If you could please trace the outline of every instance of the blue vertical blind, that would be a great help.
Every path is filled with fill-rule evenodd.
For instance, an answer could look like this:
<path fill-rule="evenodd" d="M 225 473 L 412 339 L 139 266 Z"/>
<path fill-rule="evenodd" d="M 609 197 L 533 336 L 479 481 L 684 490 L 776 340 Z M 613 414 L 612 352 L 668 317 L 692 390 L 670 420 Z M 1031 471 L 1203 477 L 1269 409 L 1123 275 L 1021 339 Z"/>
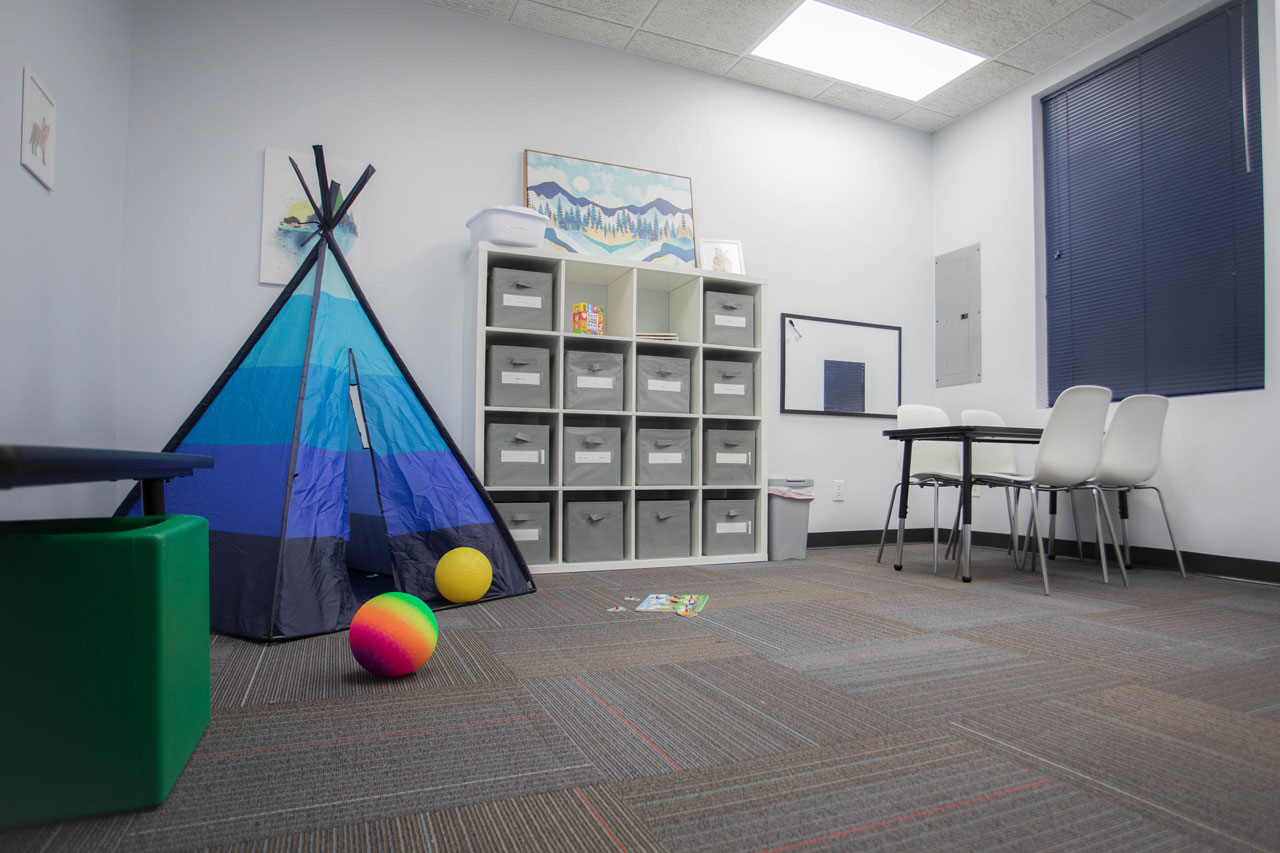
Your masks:
<path fill-rule="evenodd" d="M 1262 388 L 1264 383 L 1264 294 L 1262 177 L 1256 0 L 1247 0 L 1219 10 L 1076 83 L 1043 98 L 1049 399 L 1074 384 L 1100 384 L 1112 388 L 1117 399 L 1135 393 L 1182 395 Z"/>

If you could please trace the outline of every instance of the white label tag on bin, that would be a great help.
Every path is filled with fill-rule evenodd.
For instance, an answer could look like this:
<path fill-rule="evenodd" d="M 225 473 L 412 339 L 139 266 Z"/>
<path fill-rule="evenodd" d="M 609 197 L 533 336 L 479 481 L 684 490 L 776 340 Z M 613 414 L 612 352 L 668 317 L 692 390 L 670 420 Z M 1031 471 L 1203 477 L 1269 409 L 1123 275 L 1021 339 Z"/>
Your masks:
<path fill-rule="evenodd" d="M 574 458 L 575 464 L 606 464 L 611 462 L 612 455 L 611 451 L 576 451 Z"/>
<path fill-rule="evenodd" d="M 729 453 L 717 452 L 715 455 L 715 463 L 719 465 L 746 465 L 750 464 L 750 453 Z"/>
<path fill-rule="evenodd" d="M 576 383 L 578 388 L 601 389 L 614 389 L 614 379 L 611 377 L 601 377 L 579 376 Z"/>
<path fill-rule="evenodd" d="M 502 371 L 501 376 L 501 384 L 508 385 L 516 385 L 533 386 L 540 385 L 541 378 L 541 374 L 536 372 L 531 373 L 527 372 Z"/>
<path fill-rule="evenodd" d="M 511 307 L 534 308 L 541 308 L 542 300 L 542 296 L 525 296 L 513 294 L 503 294 L 503 305 Z"/>
<path fill-rule="evenodd" d="M 509 528 L 514 541 L 538 541 L 540 537 L 538 528 Z"/>
<path fill-rule="evenodd" d="M 683 453 L 679 452 L 652 452 L 648 454 L 648 463 L 652 465 L 671 464 L 683 464 Z"/>
<path fill-rule="evenodd" d="M 682 389 L 682 382 L 678 380 L 663 380 L 649 379 L 647 384 L 650 391 L 672 392 L 679 393 Z"/>
<path fill-rule="evenodd" d="M 746 328 L 746 317 L 730 315 L 716 314 L 714 317 L 714 325 L 729 327 Z"/>
<path fill-rule="evenodd" d="M 735 384 L 713 383 L 713 395 L 724 395 L 745 396 L 745 384 Z"/>
<path fill-rule="evenodd" d="M 506 463 L 528 463 L 541 464 L 543 451 L 537 450 L 502 450 L 500 453 L 500 461 Z"/>
<path fill-rule="evenodd" d="M 716 522 L 716 534 L 743 534 L 750 533 L 750 522 Z"/>

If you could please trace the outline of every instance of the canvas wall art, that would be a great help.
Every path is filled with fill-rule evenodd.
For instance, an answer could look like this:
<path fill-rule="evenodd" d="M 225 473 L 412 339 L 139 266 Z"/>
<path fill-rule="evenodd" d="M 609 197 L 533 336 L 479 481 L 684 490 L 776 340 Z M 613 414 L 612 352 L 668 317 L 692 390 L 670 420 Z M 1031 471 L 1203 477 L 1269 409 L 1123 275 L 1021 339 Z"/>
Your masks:
<path fill-rule="evenodd" d="M 630 262 L 640 261 L 679 266 L 696 266 L 696 258 L 691 180 L 685 177 L 528 150 L 525 154 L 525 205 L 548 216 L 547 244 L 564 252 L 607 256 Z"/>
<path fill-rule="evenodd" d="M 22 143 L 20 163 L 50 191 L 54 188 L 55 121 L 56 117 L 54 99 L 30 69 L 24 67 L 22 110 Z"/>
<path fill-rule="evenodd" d="M 264 157 L 264 171 L 260 271 L 260 283 L 286 285 L 316 241 L 315 213 L 288 160 L 293 157 L 314 192 L 317 182 L 314 153 L 266 149 Z M 352 206 L 335 231 L 339 247 L 355 274 L 359 274 L 359 237 L 366 225 L 367 212 L 363 193 Z M 365 170 L 365 165 L 357 161 L 325 158 L 328 179 L 339 184 L 338 205 Z"/>

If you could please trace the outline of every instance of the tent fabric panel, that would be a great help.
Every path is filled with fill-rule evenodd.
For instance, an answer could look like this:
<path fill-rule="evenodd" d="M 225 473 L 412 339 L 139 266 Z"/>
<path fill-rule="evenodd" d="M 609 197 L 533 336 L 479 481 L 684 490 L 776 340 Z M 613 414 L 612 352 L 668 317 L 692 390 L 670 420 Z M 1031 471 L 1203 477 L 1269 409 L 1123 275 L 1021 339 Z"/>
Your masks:
<path fill-rule="evenodd" d="M 267 536 L 210 530 L 210 629 L 218 633 L 253 639 L 265 639 L 269 637 L 275 576 L 280 550 L 279 535 Z"/>
<path fill-rule="evenodd" d="M 349 568 L 365 572 L 384 574 L 393 574 L 385 526 L 381 515 L 370 515 L 351 512 L 349 519 L 350 534 L 346 551 L 346 563 Z"/>
<path fill-rule="evenodd" d="M 310 360 L 314 363 L 335 366 L 345 363 L 348 350 L 354 351 L 361 375 L 399 375 L 399 371 L 377 332 L 357 301 L 338 299 L 327 293 L 322 295 L 317 315 L 316 335 L 313 339 Z"/>
<path fill-rule="evenodd" d="M 302 423 L 298 441 L 300 445 L 330 451 L 345 451 L 348 446 L 348 432 L 350 417 L 349 378 L 347 362 L 345 356 L 337 369 L 313 363 L 308 366 L 306 391 L 303 406 Z"/>
<path fill-rule="evenodd" d="M 325 537 L 347 538 L 349 534 L 347 522 L 347 502 L 346 451 L 318 448 L 299 444 L 285 534 L 286 539 L 309 539 Z"/>
<path fill-rule="evenodd" d="M 184 439 L 184 444 L 227 445 L 287 445 L 292 442 L 297 398 L 301 375 L 301 364 L 295 366 L 240 368 L 230 377 L 221 391 Z"/>
<path fill-rule="evenodd" d="M 378 456 L 376 460 L 379 484 L 388 533 L 392 537 L 410 533 L 445 530 L 479 524 L 493 524 L 493 518 L 476 489 L 451 453 L 446 451 Z"/>
<path fill-rule="evenodd" d="M 348 484 L 348 511 L 353 514 L 380 515 L 381 511 L 374 474 L 372 452 L 361 445 L 360 436 L 353 417 L 350 422 L 348 446 L 346 460 Z"/>
<path fill-rule="evenodd" d="M 493 584 L 484 598 L 497 598 L 524 594 L 533 591 L 533 587 L 496 525 L 491 523 L 470 525 L 443 530 L 405 534 L 390 537 L 391 558 L 399 588 L 432 604 L 448 603 L 437 591 L 434 581 L 435 566 L 444 554 L 456 547 L 472 547 L 488 556 L 493 569 Z"/>
<path fill-rule="evenodd" d="M 290 445 L 229 445 L 182 442 L 175 452 L 211 456 L 216 460 L 213 469 L 195 469 L 192 476 L 176 478 L 165 485 L 166 510 L 171 513 L 200 515 L 208 519 L 211 530 L 275 537 L 280 537 L 290 452 Z"/>
<path fill-rule="evenodd" d="M 287 301 L 240 365 L 240 369 L 268 367 L 299 367 L 304 360 L 306 337 L 310 319 L 314 273 L 313 271 Z"/>
<path fill-rule="evenodd" d="M 348 627 L 356 609 L 356 600 L 350 585 L 345 562 L 346 541 L 337 537 L 317 537 L 312 538 L 286 539 L 282 545 L 279 595 L 274 636 L 284 638 L 300 637 L 333 632 Z"/>
<path fill-rule="evenodd" d="M 365 416 L 372 446 L 375 452 L 382 456 L 436 452 L 452 455 L 451 450 L 434 421 L 418 400 L 411 386 L 398 372 L 395 376 L 366 375 L 362 366 L 358 364 Z"/>

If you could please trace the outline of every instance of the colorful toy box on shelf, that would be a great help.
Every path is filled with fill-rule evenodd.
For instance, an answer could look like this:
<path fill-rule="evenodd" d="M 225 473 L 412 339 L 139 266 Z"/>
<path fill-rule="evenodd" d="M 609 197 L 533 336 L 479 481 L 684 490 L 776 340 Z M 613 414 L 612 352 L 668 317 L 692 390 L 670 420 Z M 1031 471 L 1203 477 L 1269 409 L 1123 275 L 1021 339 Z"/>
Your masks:
<path fill-rule="evenodd" d="M 604 316 L 603 309 L 597 305 L 586 303 L 575 303 L 573 307 L 572 320 L 572 333 L 604 335 Z"/>

